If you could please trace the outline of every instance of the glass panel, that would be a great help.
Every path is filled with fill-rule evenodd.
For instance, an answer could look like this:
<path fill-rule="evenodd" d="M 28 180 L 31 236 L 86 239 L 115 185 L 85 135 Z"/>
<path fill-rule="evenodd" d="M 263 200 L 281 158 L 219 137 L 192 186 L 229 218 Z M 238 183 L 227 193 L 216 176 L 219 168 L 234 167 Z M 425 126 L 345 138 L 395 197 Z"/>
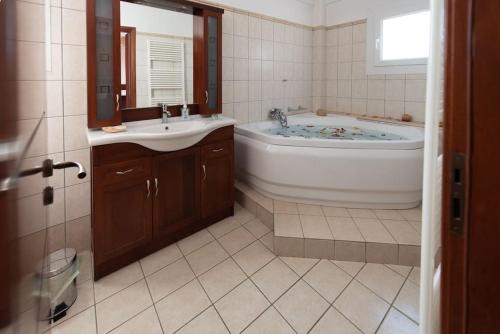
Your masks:
<path fill-rule="evenodd" d="M 382 22 L 382 49 L 381 56 L 383 61 L 395 60 L 428 58 L 429 52 L 430 24 L 430 11 L 422 11 L 424 12 L 413 13 L 406 15 L 385 19 Z"/>
<path fill-rule="evenodd" d="M 96 18 L 96 87 L 97 91 L 96 94 L 97 106 L 96 119 L 100 121 L 112 119 L 114 114 L 114 93 L 113 70 L 113 0 L 101 0 L 96 2 L 95 14 Z"/>
<path fill-rule="evenodd" d="M 217 69 L 217 18 L 209 15 L 208 20 L 208 60 L 207 58 L 208 64 L 207 79 L 208 101 L 208 109 L 217 109 Z"/>

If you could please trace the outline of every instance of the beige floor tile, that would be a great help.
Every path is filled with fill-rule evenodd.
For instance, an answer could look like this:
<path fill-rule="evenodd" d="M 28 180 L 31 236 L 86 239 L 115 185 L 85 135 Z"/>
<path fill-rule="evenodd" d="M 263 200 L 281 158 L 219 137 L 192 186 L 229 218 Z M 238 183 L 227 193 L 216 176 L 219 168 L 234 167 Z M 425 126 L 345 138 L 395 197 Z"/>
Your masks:
<path fill-rule="evenodd" d="M 353 277 L 362 269 L 365 264 L 364 262 L 360 262 L 344 261 L 334 260 L 335 261 L 331 261 L 347 273 Z"/>
<path fill-rule="evenodd" d="M 213 241 L 214 239 L 212 235 L 207 231 L 209 230 L 204 229 L 190 236 L 179 241 L 177 244 L 183 254 L 186 255 Z"/>
<path fill-rule="evenodd" d="M 251 276 L 258 270 L 275 258 L 275 255 L 259 241 L 256 241 L 240 251 L 233 256 L 233 258 L 244 271 L 247 275 Z"/>
<path fill-rule="evenodd" d="M 183 258 L 166 267 L 146 278 L 147 283 L 152 295 L 154 303 L 158 301 L 195 278 L 195 276 L 185 259 Z"/>
<path fill-rule="evenodd" d="M 324 216 L 323 210 L 322 210 L 321 206 L 316 205 L 304 204 L 299 203 L 298 205 L 297 203 L 299 214 L 304 215 L 311 215 Z"/>
<path fill-rule="evenodd" d="M 310 330 L 327 309 L 329 305 L 325 300 L 308 285 L 304 281 L 300 280 L 274 304 L 276 308 L 287 321 L 299 334 L 306 333 Z"/>
<path fill-rule="evenodd" d="M 271 302 L 275 301 L 300 278 L 300 277 L 278 258 L 277 258 L 261 269 L 251 277 L 252 280 L 257 286 Z"/>
<path fill-rule="evenodd" d="M 421 221 L 411 221 L 411 220 L 407 222 L 417 231 L 417 234 L 418 232 L 421 236 L 422 230 L 422 226 Z"/>
<path fill-rule="evenodd" d="M 274 234 L 275 233 L 271 232 L 259 239 L 270 251 L 274 252 Z"/>
<path fill-rule="evenodd" d="M 212 225 L 207 228 L 207 229 L 215 238 L 219 238 L 225 234 L 234 230 L 235 229 L 240 227 L 241 225 L 239 221 L 233 217 L 229 217 Z"/>
<path fill-rule="evenodd" d="M 72 318 L 59 324 L 51 329 L 50 333 L 53 334 L 97 334 L 96 327 L 95 310 L 93 306 L 85 311 L 80 313 Z"/>
<path fill-rule="evenodd" d="M 280 214 L 274 214 L 274 232 L 276 236 L 285 237 L 303 237 L 303 234 L 299 216 L 298 215 Z"/>
<path fill-rule="evenodd" d="M 245 280 L 247 277 L 234 261 L 233 259 L 229 258 L 199 277 L 200 283 L 201 283 L 212 302 L 215 302 L 222 297 L 232 289 Z"/>
<path fill-rule="evenodd" d="M 348 210 L 345 208 L 334 207 L 322 206 L 322 209 L 325 216 L 330 217 L 351 217 Z"/>
<path fill-rule="evenodd" d="M 132 264 L 119 270 L 100 279 L 94 283 L 95 297 L 96 303 L 101 301 L 110 296 L 118 292 L 136 282 L 144 278 L 142 270 L 138 262 Z"/>
<path fill-rule="evenodd" d="M 335 240 L 335 247 L 334 256 L 335 260 L 346 261 L 350 261 L 365 262 L 366 258 L 366 242 L 361 242 L 349 241 Z"/>
<path fill-rule="evenodd" d="M 400 210 L 373 210 L 377 218 L 381 219 L 396 220 L 403 220 L 406 218 L 400 214 Z"/>
<path fill-rule="evenodd" d="M 235 218 L 241 223 L 239 224 L 244 224 L 249 221 L 255 218 L 255 217 L 256 216 L 246 209 L 242 207 L 235 209 L 234 219 Z"/>
<path fill-rule="evenodd" d="M 250 280 L 247 280 L 218 301 L 215 306 L 231 333 L 239 333 L 266 310 L 270 304 Z"/>
<path fill-rule="evenodd" d="M 314 266 L 320 260 L 316 259 L 303 258 L 289 257 L 280 257 L 282 261 L 286 263 L 292 270 L 300 276 L 302 276 Z"/>
<path fill-rule="evenodd" d="M 159 270 L 181 258 L 182 254 L 176 244 L 172 244 L 140 260 L 141 267 L 145 275 L 147 276 Z"/>
<path fill-rule="evenodd" d="M 394 239 L 381 222 L 376 219 L 356 218 L 354 220 L 366 242 L 385 243 L 391 243 L 395 244 L 396 242 Z"/>
<path fill-rule="evenodd" d="M 245 228 L 257 238 L 261 238 L 262 237 L 271 231 L 271 230 L 258 219 L 253 219 L 244 225 Z"/>
<path fill-rule="evenodd" d="M 334 240 L 327 222 L 324 216 L 300 215 L 300 219 L 304 236 L 306 238 Z"/>
<path fill-rule="evenodd" d="M 213 241 L 186 256 L 186 259 L 194 272 L 198 276 L 202 274 L 229 257 L 227 253 L 217 241 Z"/>
<path fill-rule="evenodd" d="M 107 333 L 125 322 L 143 311 L 152 305 L 152 301 L 145 281 L 142 280 L 138 282 L 96 305 L 97 324 L 98 332 L 101 334 Z"/>
<path fill-rule="evenodd" d="M 352 218 L 348 217 L 327 217 L 327 221 L 332 233 L 335 240 L 352 241 L 364 242 L 365 241 L 357 226 L 354 222 Z"/>
<path fill-rule="evenodd" d="M 356 218 L 376 218 L 376 216 L 373 210 L 367 209 L 355 209 L 349 208 L 347 209 L 351 217 Z"/>
<path fill-rule="evenodd" d="M 325 298 L 331 304 L 340 294 L 353 278 L 350 276 L 330 261 L 326 260 L 322 260 L 304 276 L 303 279 Z"/>
<path fill-rule="evenodd" d="M 355 327 L 351 322 L 341 314 L 334 308 L 330 307 L 323 317 L 322 317 L 310 332 L 312 334 L 329 334 L 333 333 L 346 334 L 362 334 L 362 332 Z"/>
<path fill-rule="evenodd" d="M 420 268 L 418 267 L 413 267 L 409 276 L 408 275 L 408 280 L 418 286 L 420 286 Z"/>
<path fill-rule="evenodd" d="M 272 305 L 243 332 L 245 334 L 292 334 L 296 332 L 290 327 L 290 326 L 276 310 Z"/>
<path fill-rule="evenodd" d="M 274 203 L 274 213 L 293 214 L 298 214 L 298 208 L 296 203 L 280 201 L 275 200 Z"/>
<path fill-rule="evenodd" d="M 279 256 L 296 257 L 305 257 L 304 242 L 305 238 L 299 238 L 277 237 L 277 235 L 274 239 L 274 253 Z"/>
<path fill-rule="evenodd" d="M 203 289 L 200 285 L 197 280 L 193 280 L 193 281 L 173 293 L 156 304 L 156 308 L 163 330 L 165 334 L 172 333 L 180 328 L 200 314 L 211 305 L 210 301 Z"/>
<path fill-rule="evenodd" d="M 129 334 L 136 333 L 159 334 L 163 334 L 159 320 L 154 307 L 151 307 L 129 320 L 109 333 L 114 334 Z"/>
<path fill-rule="evenodd" d="M 421 241 L 420 235 L 408 222 L 399 220 L 381 220 L 382 223 L 393 237 L 394 237 L 399 244 L 414 245 L 420 245 Z"/>
<path fill-rule="evenodd" d="M 386 266 L 406 278 L 410 272 L 412 268 L 413 267 L 400 265 L 386 264 Z"/>
<path fill-rule="evenodd" d="M 361 284 L 354 280 L 351 283 L 335 302 L 333 306 L 352 322 L 365 333 L 374 333 L 384 317 L 389 308 L 389 304 Z"/>
<path fill-rule="evenodd" d="M 377 333 L 380 334 L 418 334 L 419 330 L 418 325 L 405 316 L 395 309 L 391 308 L 379 329 Z"/>
<path fill-rule="evenodd" d="M 403 284 L 405 279 L 400 275 L 396 273 L 385 265 L 379 264 L 367 263 L 355 278 L 357 280 L 381 297 L 388 303 L 392 303 Z"/>
<path fill-rule="evenodd" d="M 321 239 L 317 239 L 306 238 L 304 241 L 304 252 L 306 258 L 327 259 L 334 259 L 334 240 Z"/>
<path fill-rule="evenodd" d="M 398 245 L 390 243 L 384 243 L 366 242 L 366 262 L 370 263 L 391 264 L 399 264 L 398 255 Z"/>
<path fill-rule="evenodd" d="M 398 264 L 402 265 L 411 266 L 420 266 L 421 257 L 421 248 L 420 246 L 410 245 L 399 245 L 399 254 Z"/>
<path fill-rule="evenodd" d="M 397 297 L 394 303 L 394 307 L 413 320 L 418 323 L 419 321 L 419 287 L 413 283 L 407 280 L 404 285 Z"/>
<path fill-rule="evenodd" d="M 227 329 L 219 316 L 216 311 L 214 307 L 210 307 L 197 317 L 193 320 L 187 324 L 176 333 L 181 334 L 201 334 L 199 333 L 208 334 L 227 334 L 229 333 Z"/>
<path fill-rule="evenodd" d="M 227 252 L 232 255 L 236 253 L 256 240 L 254 236 L 243 227 L 241 227 L 225 235 L 218 240 Z"/>
<path fill-rule="evenodd" d="M 413 208 L 415 209 L 402 210 L 401 209 L 399 213 L 407 220 L 412 221 L 421 221 L 422 219 L 422 209 L 420 208 Z"/>
<path fill-rule="evenodd" d="M 273 230 L 274 228 L 274 216 L 273 212 L 259 205 L 257 205 L 257 217 L 268 229 Z"/>

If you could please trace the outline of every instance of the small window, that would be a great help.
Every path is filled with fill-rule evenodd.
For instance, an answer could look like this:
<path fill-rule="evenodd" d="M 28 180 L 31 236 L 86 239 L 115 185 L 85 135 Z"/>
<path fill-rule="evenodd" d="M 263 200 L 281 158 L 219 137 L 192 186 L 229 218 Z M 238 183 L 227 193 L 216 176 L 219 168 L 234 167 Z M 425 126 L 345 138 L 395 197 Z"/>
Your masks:
<path fill-rule="evenodd" d="M 388 9 L 378 9 L 372 12 L 368 19 L 367 60 L 367 74 L 425 73 L 426 69 L 427 59 L 429 55 L 430 41 L 430 11 L 426 8 L 420 8 L 417 6 L 392 6 Z"/>

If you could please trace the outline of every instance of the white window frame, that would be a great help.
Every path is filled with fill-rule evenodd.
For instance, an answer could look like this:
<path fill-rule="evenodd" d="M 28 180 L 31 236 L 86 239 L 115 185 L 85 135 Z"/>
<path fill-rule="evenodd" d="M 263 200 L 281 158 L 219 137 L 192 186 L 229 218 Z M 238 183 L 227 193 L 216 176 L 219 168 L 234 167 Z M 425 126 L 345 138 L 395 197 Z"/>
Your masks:
<path fill-rule="evenodd" d="M 392 60 L 384 61 L 381 59 L 382 27 L 383 20 L 411 14 L 429 10 L 429 3 L 425 0 L 402 1 L 388 1 L 391 3 L 384 6 L 380 6 L 369 11 L 367 22 L 367 41 L 366 45 L 367 63 L 366 70 L 368 75 L 387 74 L 422 73 L 426 73 L 427 67 L 427 58 Z"/>

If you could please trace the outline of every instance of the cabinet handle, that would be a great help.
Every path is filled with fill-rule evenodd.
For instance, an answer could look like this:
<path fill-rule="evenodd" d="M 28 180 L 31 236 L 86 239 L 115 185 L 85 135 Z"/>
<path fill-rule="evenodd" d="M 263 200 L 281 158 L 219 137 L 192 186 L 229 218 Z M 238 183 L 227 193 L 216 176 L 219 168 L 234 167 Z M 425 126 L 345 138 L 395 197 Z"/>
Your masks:
<path fill-rule="evenodd" d="M 119 112 L 120 108 L 120 95 L 118 94 L 116 94 L 116 112 Z"/>
<path fill-rule="evenodd" d="M 146 180 L 147 188 L 147 198 L 151 197 L 150 196 L 150 180 L 148 180 L 150 179 Z"/>
<path fill-rule="evenodd" d="M 208 96 L 208 92 L 206 89 L 205 93 L 206 97 L 206 104 L 208 104 L 209 97 Z"/>
<path fill-rule="evenodd" d="M 218 148 L 220 149 L 213 149 L 212 151 L 213 153 L 217 153 L 222 151 L 225 149 L 222 148 Z"/>
<path fill-rule="evenodd" d="M 155 197 L 159 196 L 158 195 L 159 190 L 158 187 L 158 178 L 155 178 Z"/>
<path fill-rule="evenodd" d="M 117 175 L 124 175 L 134 171 L 134 169 L 127 169 L 129 170 L 121 171 L 116 172 Z"/>
<path fill-rule="evenodd" d="M 202 165 L 203 171 L 203 175 L 204 173 L 203 177 L 203 181 L 205 181 L 207 176 L 206 169 L 206 165 L 204 164 Z"/>

